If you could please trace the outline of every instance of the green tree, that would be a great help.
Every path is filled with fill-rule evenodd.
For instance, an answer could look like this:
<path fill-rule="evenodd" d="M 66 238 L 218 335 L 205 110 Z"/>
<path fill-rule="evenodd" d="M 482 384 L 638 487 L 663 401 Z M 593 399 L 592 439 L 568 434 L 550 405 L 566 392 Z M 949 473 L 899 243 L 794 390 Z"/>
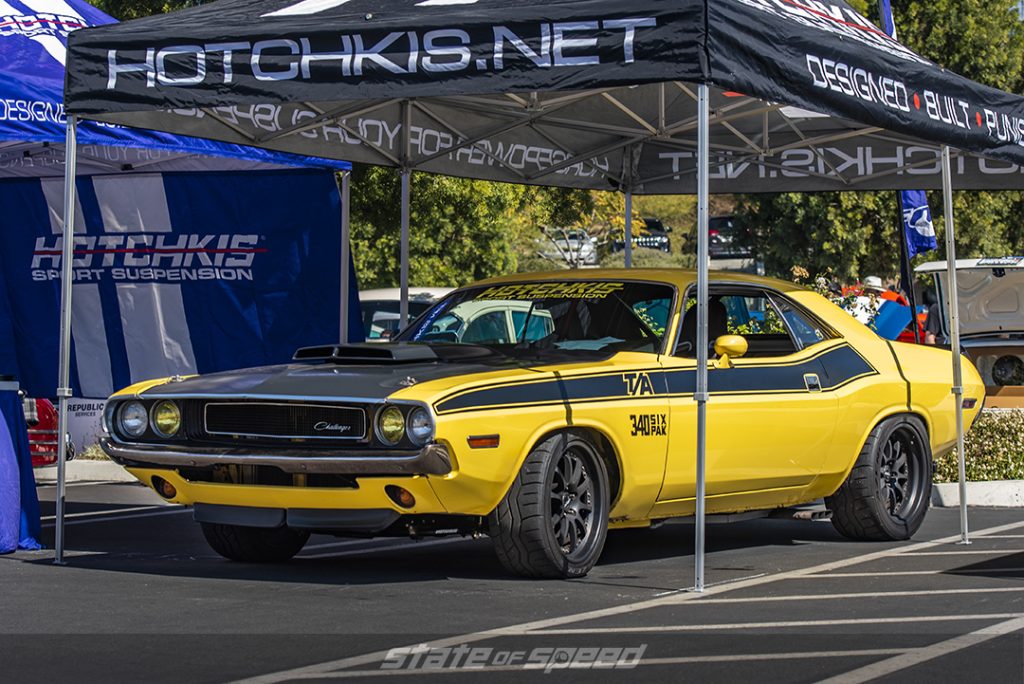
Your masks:
<path fill-rule="evenodd" d="M 156 14 L 166 13 L 201 4 L 200 0 L 95 0 L 91 3 L 102 11 L 121 21 L 126 21 Z"/>
<path fill-rule="evenodd" d="M 516 270 L 516 252 L 515 215 L 523 203 L 525 188 L 515 185 L 460 179 L 424 173 L 412 173 L 410 192 L 410 283 L 417 286 L 459 286 L 476 280 Z M 398 286 L 399 280 L 400 218 L 400 180 L 395 169 L 354 165 L 351 195 L 352 247 L 361 288 Z"/>
<path fill-rule="evenodd" d="M 767 269 L 772 275 L 787 276 L 793 264 L 821 273 L 828 269 L 846 278 L 868 275 L 895 276 L 898 271 L 898 220 L 894 192 L 757 195 L 742 197 L 737 210 L 739 220 L 757 231 L 757 245 L 765 259 Z M 891 0 L 899 40 L 941 66 L 985 84 L 1011 92 L 1024 92 L 1024 32 L 1010 11 L 1011 1 L 971 0 Z M 959 255 L 964 257 L 1024 252 L 1024 195 L 1019 192 L 958 192 L 953 196 Z M 942 197 L 938 191 L 927 193 L 941 244 L 944 236 Z M 877 20 L 877 4 L 860 2 L 858 8 Z M 917 262 L 937 258 L 935 252 L 918 258 Z"/>

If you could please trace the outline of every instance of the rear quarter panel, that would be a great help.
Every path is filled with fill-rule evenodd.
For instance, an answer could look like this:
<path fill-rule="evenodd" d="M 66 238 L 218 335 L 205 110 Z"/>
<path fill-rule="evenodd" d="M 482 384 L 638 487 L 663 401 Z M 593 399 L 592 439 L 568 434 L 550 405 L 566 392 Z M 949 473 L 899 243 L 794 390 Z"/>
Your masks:
<path fill-rule="evenodd" d="M 893 343 L 904 372 L 910 382 L 912 411 L 923 417 L 927 424 L 933 455 L 940 455 L 956 445 L 955 398 L 951 391 L 953 380 L 951 352 L 945 349 L 900 343 Z M 964 426 L 970 426 L 980 411 L 985 394 L 982 378 L 970 360 L 961 355 L 960 359 L 965 399 L 977 399 L 976 407 L 964 411 Z"/>

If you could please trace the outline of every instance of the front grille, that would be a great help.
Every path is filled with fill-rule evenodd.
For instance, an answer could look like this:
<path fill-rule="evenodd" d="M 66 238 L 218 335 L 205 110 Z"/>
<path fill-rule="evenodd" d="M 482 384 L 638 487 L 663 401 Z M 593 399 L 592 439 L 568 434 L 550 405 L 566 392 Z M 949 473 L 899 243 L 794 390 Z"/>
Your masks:
<path fill-rule="evenodd" d="M 206 403 L 204 413 L 204 433 L 213 436 L 244 437 L 289 440 L 361 440 L 367 437 L 366 411 L 362 408 L 314 404 L 254 402 L 234 402 L 230 403 Z"/>

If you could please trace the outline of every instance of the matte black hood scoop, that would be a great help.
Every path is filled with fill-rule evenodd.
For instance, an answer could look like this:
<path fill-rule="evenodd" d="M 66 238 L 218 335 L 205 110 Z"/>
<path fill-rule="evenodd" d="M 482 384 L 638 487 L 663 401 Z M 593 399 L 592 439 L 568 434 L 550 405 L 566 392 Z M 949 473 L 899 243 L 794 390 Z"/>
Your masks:
<path fill-rule="evenodd" d="M 392 343 L 390 344 L 341 344 L 299 348 L 292 358 L 296 361 L 318 361 L 359 364 L 385 364 L 418 363 L 438 361 L 439 357 L 429 345 Z"/>

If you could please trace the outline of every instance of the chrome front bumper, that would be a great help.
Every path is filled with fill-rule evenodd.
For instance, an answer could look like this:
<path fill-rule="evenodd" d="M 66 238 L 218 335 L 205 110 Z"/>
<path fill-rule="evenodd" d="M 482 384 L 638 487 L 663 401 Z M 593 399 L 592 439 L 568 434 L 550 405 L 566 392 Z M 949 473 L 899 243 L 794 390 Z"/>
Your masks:
<path fill-rule="evenodd" d="M 452 471 L 451 458 L 446 448 L 439 444 L 430 444 L 417 451 L 367 450 L 347 452 L 343 456 L 288 449 L 274 451 L 248 450 L 233 448 L 207 448 L 199 449 L 169 445 L 165 446 L 118 443 L 105 436 L 100 441 L 101 448 L 112 460 L 126 467 L 200 467 L 220 465 L 256 465 L 276 467 L 287 473 L 311 473 L 349 475 L 395 475 L 402 476 L 425 475 L 446 475 Z"/>

